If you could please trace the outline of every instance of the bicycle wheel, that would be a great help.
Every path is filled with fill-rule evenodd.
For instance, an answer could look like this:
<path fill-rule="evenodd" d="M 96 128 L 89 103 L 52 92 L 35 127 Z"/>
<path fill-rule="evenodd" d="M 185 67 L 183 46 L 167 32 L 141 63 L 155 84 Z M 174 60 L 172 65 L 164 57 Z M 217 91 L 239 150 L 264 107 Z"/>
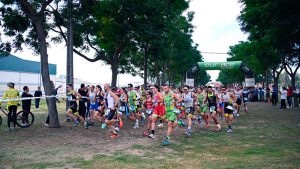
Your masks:
<path fill-rule="evenodd" d="M 22 128 L 26 128 L 32 125 L 34 121 L 34 117 L 33 113 L 29 112 L 27 118 L 25 112 L 21 111 L 17 113 L 17 125 Z"/>

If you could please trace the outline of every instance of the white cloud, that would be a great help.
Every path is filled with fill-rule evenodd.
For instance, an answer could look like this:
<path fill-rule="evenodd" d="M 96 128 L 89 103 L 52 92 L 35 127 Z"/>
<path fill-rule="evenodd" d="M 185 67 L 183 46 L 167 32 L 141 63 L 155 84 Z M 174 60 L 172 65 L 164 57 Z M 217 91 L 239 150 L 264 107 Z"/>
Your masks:
<path fill-rule="evenodd" d="M 238 0 L 193 0 L 190 5 L 190 11 L 194 11 L 195 15 L 193 23 L 196 27 L 193 36 L 194 41 L 199 44 L 199 50 L 203 52 L 213 52 L 228 53 L 229 47 L 237 43 L 242 40 L 246 40 L 247 36 L 240 31 L 239 26 L 237 19 L 241 9 L 241 6 L 238 2 Z M 219 62 L 226 61 L 228 55 L 202 54 L 204 58 L 204 61 L 213 62 Z M 212 80 L 216 80 L 218 76 L 218 71 L 208 71 L 212 78 Z"/>

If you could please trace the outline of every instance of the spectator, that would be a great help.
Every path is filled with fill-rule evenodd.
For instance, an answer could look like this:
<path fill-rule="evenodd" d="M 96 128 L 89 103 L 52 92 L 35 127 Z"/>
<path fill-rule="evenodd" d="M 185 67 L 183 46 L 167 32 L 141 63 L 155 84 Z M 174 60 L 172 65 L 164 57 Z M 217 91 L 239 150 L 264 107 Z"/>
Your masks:
<path fill-rule="evenodd" d="M 278 86 L 276 85 L 272 85 L 272 98 L 271 99 L 273 107 L 274 106 L 276 106 L 278 102 Z"/>
<path fill-rule="evenodd" d="M 287 95 L 288 108 L 292 108 L 292 102 L 293 90 L 291 86 L 288 86 Z"/>
<path fill-rule="evenodd" d="M 27 99 L 29 100 L 22 100 L 22 107 L 23 111 L 22 118 L 22 125 L 24 126 L 28 126 L 28 115 L 30 111 L 31 107 L 31 99 Z M 23 89 L 24 92 L 22 93 L 21 98 L 33 97 L 29 92 L 29 88 L 28 86 L 24 86 Z"/>
<path fill-rule="evenodd" d="M 287 89 L 284 87 L 282 87 L 281 96 L 281 105 L 280 109 L 286 109 L 286 105 L 287 93 Z"/>
<path fill-rule="evenodd" d="M 41 97 L 42 95 L 41 87 L 39 86 L 37 90 L 35 91 L 34 96 L 35 97 Z M 39 109 L 40 99 L 38 98 L 39 99 L 35 99 L 35 105 L 36 109 Z"/>
<path fill-rule="evenodd" d="M 266 88 L 266 100 L 269 104 L 270 102 L 270 89 L 268 85 Z"/>

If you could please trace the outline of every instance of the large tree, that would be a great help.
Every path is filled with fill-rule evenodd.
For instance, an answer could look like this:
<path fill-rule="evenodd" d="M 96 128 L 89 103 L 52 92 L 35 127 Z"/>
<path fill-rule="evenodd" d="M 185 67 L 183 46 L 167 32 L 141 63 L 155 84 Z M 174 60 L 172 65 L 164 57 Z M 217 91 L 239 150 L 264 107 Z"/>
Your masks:
<path fill-rule="evenodd" d="M 36 53 L 40 54 L 41 66 L 41 71 L 44 89 L 46 95 L 53 95 L 52 88 L 50 82 L 47 48 L 48 45 L 47 40 L 49 27 L 46 21 L 48 16 L 46 12 L 46 8 L 55 0 L 46 0 L 42 1 L 38 0 L 29 1 L 25 0 L 1 0 L 1 9 L 0 9 L 2 13 L 1 18 L 2 22 L 1 25 L 6 36 L 11 37 L 12 42 L 8 42 L 7 46 L 11 46 L 11 48 L 6 48 L 10 53 L 10 49 L 13 48 L 17 50 L 22 50 L 22 45 L 25 44 L 32 48 Z M 50 119 L 49 127 L 60 127 L 58 117 L 55 98 L 47 98 L 48 111 Z"/>
<path fill-rule="evenodd" d="M 300 62 L 299 58 L 300 52 L 300 28 L 299 30 L 300 22 L 300 1 L 296 0 L 275 0 L 277 1 L 269 0 L 240 0 L 244 7 L 239 18 L 242 30 L 249 33 L 249 40 L 259 41 L 259 43 L 266 45 L 272 48 L 275 53 L 276 51 L 276 57 L 280 56 L 282 63 L 284 67 L 289 73 L 292 79 L 295 79 L 295 75 L 300 66 Z M 292 80 L 292 86 L 295 87 L 295 80 Z M 275 59 L 268 56 L 269 60 Z M 294 66 L 294 70 L 290 68 Z"/>

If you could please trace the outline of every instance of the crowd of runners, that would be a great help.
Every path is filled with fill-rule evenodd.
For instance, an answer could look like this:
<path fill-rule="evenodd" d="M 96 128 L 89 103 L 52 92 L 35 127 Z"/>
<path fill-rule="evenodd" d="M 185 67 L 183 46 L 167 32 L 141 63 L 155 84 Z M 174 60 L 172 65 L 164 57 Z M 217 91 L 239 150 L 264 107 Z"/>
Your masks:
<path fill-rule="evenodd" d="M 210 122 L 212 120 L 216 131 L 221 131 L 221 121 L 225 121 L 228 134 L 233 132 L 232 124 L 235 118 L 239 116 L 240 109 L 243 103 L 244 112 L 248 112 L 247 103 L 248 103 L 249 91 L 247 88 L 241 89 L 238 87 L 224 87 L 216 88 L 208 86 L 193 88 L 186 86 L 182 88 L 173 88 L 172 86 L 164 85 L 160 86 L 156 85 L 149 85 L 146 90 L 143 86 L 134 86 L 129 83 L 127 87 L 119 88 L 111 88 L 110 84 L 105 84 L 103 88 L 99 85 L 85 86 L 83 83 L 77 92 L 70 83 L 67 87 L 67 96 L 65 97 L 68 104 L 68 108 L 66 114 L 68 120 L 73 120 L 75 127 L 82 123 L 86 129 L 93 127 L 95 123 L 100 123 L 102 129 L 108 128 L 112 133 L 111 138 L 117 138 L 124 124 L 122 118 L 127 118 L 134 121 L 134 129 L 140 128 L 140 123 L 146 123 L 145 128 L 144 135 L 149 138 L 155 139 L 155 129 L 167 124 L 166 138 L 162 141 L 163 145 L 170 145 L 170 138 L 174 129 L 181 126 L 186 128 L 185 136 L 192 136 L 192 127 L 198 123 L 208 128 L 210 127 Z M 8 130 L 14 129 L 16 124 L 16 116 L 18 101 L 14 100 L 7 102 L 8 112 Z M 8 83 L 9 89 L 3 94 L 3 99 L 10 98 L 20 98 L 19 92 L 14 87 L 14 83 Z M 22 108 L 24 112 L 30 112 L 31 100 L 22 100 Z M 24 86 L 24 91 L 21 97 L 33 97 L 29 92 L 29 88 Z M 49 116 L 45 125 L 49 126 Z M 11 122 L 13 125 L 12 129 L 10 126 Z"/>
<path fill-rule="evenodd" d="M 240 107 L 243 105 L 245 113 L 248 111 L 247 105 L 249 92 L 246 88 L 242 89 L 238 87 L 232 88 L 220 87 L 222 88 L 214 88 L 210 86 L 193 88 L 185 86 L 181 89 L 166 85 L 161 86 L 155 85 L 151 85 L 146 89 L 141 86 L 135 87 L 131 84 L 123 88 L 112 88 L 106 83 L 103 88 L 99 85 L 93 85 L 86 87 L 83 83 L 78 91 L 74 90 L 72 85 L 67 85 L 67 89 L 68 93 L 66 98 L 69 104 L 69 108 L 65 114 L 74 121 L 74 127 L 84 123 L 85 129 L 93 127 L 95 123 L 101 123 L 101 129 L 108 127 L 112 134 L 110 138 L 117 138 L 123 126 L 123 118 L 127 118 L 134 121 L 134 129 L 140 128 L 140 122 L 146 123 L 144 135 L 149 138 L 155 139 L 155 129 L 167 124 L 166 137 L 161 144 L 166 145 L 170 144 L 170 138 L 174 129 L 181 126 L 186 128 L 185 136 L 192 136 L 192 127 L 198 123 L 208 128 L 210 127 L 210 121 L 212 120 L 217 131 L 221 131 L 221 121 L 225 120 L 227 127 L 227 133 L 233 133 L 232 125 L 233 120 L 239 116 Z M 82 104 L 87 111 L 82 112 Z"/>

